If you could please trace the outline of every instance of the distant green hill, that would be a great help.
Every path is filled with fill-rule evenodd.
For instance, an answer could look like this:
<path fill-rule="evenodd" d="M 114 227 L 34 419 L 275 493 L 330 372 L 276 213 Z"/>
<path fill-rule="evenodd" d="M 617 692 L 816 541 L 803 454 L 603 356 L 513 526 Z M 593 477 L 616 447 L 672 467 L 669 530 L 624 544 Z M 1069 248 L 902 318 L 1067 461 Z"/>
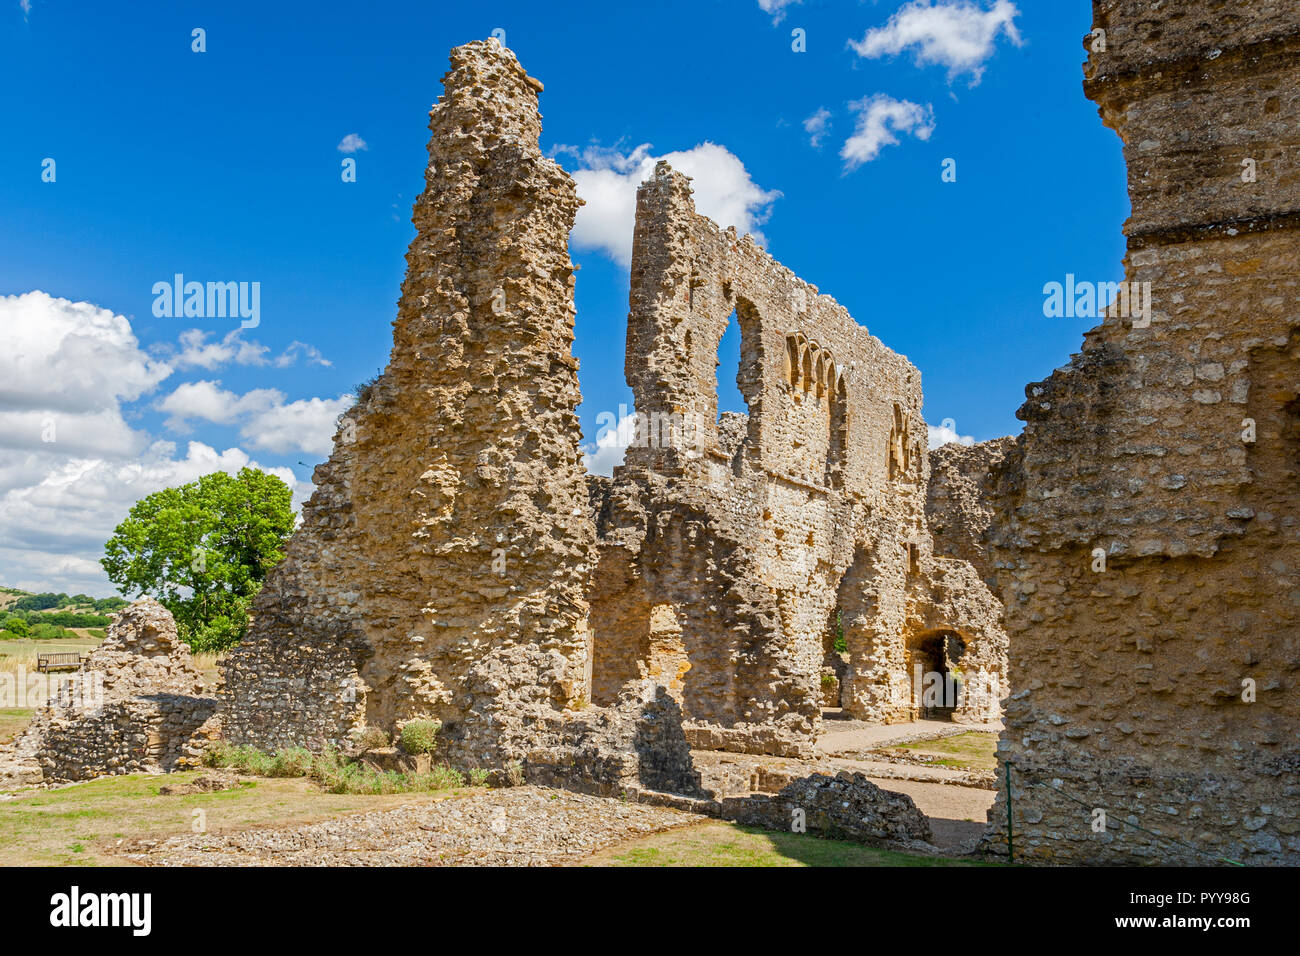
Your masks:
<path fill-rule="evenodd" d="M 85 594 L 72 595 L 51 592 L 35 593 L 16 588 L 0 586 L 0 640 L 30 637 L 46 639 L 74 636 L 68 628 L 98 629 L 106 627 L 110 623 L 112 614 L 129 603 L 120 597 L 95 598 Z"/>

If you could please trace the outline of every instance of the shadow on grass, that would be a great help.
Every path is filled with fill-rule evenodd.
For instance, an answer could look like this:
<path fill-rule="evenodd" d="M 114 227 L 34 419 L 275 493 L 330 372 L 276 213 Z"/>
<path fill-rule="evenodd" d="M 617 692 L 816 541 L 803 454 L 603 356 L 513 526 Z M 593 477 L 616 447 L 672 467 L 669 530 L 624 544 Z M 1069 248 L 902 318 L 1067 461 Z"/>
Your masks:
<path fill-rule="evenodd" d="M 799 867 L 932 867 L 1001 865 L 995 862 L 907 853 L 803 834 L 777 832 L 722 822 L 711 822 L 691 827 L 666 831 L 597 855 L 589 862 L 593 865 L 674 867 Z"/>

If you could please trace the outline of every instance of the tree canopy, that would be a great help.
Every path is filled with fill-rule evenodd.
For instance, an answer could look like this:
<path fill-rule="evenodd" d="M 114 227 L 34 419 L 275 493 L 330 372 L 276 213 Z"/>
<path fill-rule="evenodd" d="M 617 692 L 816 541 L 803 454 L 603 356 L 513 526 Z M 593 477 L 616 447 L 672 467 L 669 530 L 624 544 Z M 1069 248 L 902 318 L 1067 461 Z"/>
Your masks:
<path fill-rule="evenodd" d="M 290 489 L 280 478 L 246 466 L 235 477 L 219 471 L 188 484 L 156 492 L 137 502 L 106 544 L 102 567 L 123 594 L 154 596 L 172 612 L 180 635 L 196 651 L 219 650 L 239 642 L 248 627 L 248 608 L 269 571 L 283 558 L 283 547 L 295 524 Z"/>

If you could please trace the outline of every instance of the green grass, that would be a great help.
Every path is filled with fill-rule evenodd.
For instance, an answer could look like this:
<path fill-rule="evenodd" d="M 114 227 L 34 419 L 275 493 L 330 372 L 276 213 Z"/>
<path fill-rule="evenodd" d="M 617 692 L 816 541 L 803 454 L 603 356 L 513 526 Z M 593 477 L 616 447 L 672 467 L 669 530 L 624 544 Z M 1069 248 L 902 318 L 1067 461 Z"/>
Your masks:
<path fill-rule="evenodd" d="M 233 790 L 187 794 L 161 795 L 160 787 L 191 782 L 204 771 L 187 771 L 165 775 L 138 774 L 109 777 L 57 789 L 19 791 L 15 799 L 0 802 L 0 866 L 93 865 L 122 865 L 129 862 L 110 852 L 119 842 L 191 834 L 197 808 L 204 811 L 209 833 L 259 826 L 280 826 L 337 818 L 342 814 L 388 808 L 430 798 L 420 795 L 365 796 L 326 793 L 306 778 L 272 778 L 244 781 Z"/>
<path fill-rule="evenodd" d="M 983 865 L 969 861 L 919 855 L 865 846 L 857 843 L 826 839 L 806 834 L 780 833 L 723 822 L 707 823 L 661 832 L 597 854 L 588 861 L 589 865 L 667 867 L 919 867 Z"/>
<path fill-rule="evenodd" d="M 266 777 L 309 777 L 328 792 L 339 794 L 385 794 L 429 792 L 460 788 L 466 785 L 465 775 L 448 766 L 433 766 L 427 771 L 383 771 L 355 762 L 345 760 L 334 752 L 314 754 L 303 748 L 289 748 L 269 754 L 252 747 L 217 744 L 204 754 L 204 765 L 225 768 Z M 486 774 L 471 774 L 471 784 L 477 786 L 486 785 Z"/>
<path fill-rule="evenodd" d="M 932 765 L 972 770 L 996 769 L 996 746 L 999 735 L 987 732 L 971 731 L 953 736 L 916 741 L 894 745 L 890 749 L 909 751 L 918 756 L 930 757 Z"/>
<path fill-rule="evenodd" d="M 0 743 L 6 743 L 12 740 L 26 727 L 34 712 L 32 708 L 0 708 Z"/>

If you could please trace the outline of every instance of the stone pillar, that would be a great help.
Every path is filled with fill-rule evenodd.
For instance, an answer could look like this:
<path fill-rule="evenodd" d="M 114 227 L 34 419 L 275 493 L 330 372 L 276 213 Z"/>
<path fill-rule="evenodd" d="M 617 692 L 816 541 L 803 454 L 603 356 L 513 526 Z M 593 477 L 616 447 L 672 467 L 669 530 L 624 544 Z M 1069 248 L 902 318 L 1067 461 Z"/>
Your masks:
<path fill-rule="evenodd" d="M 447 740 L 475 738 L 489 701 L 504 693 L 556 710 L 587 699 L 587 589 L 594 541 L 579 447 L 577 362 L 572 354 L 574 272 L 567 241 L 579 203 L 572 179 L 539 151 L 541 85 L 494 39 L 453 49 L 443 95 L 430 112 L 429 165 L 412 217 L 418 233 L 410 245 L 389 365 L 342 420 L 332 456 L 315 474 L 317 488 L 282 565 L 271 574 L 256 604 L 253 630 L 225 667 L 226 736 L 262 746 L 336 744 L 363 722 L 391 730 L 415 716 L 441 719 Z"/>

